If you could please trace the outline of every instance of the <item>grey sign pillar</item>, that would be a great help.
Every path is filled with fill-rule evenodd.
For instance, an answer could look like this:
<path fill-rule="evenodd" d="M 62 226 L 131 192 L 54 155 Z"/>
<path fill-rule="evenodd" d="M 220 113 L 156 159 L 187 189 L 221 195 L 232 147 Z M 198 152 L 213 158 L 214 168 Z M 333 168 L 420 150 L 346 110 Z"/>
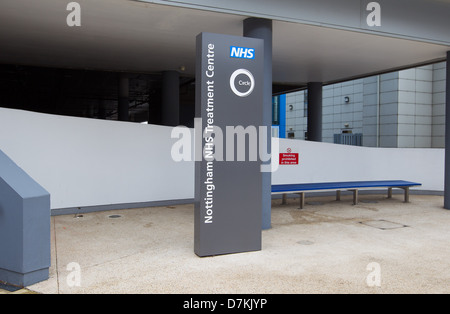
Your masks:
<path fill-rule="evenodd" d="M 308 139 L 310 141 L 322 142 L 322 113 L 323 109 L 322 104 L 322 92 L 323 84 L 319 82 L 308 83 L 308 121 L 307 125 Z"/>
<path fill-rule="evenodd" d="M 180 77 L 179 72 L 175 71 L 165 71 L 162 75 L 162 124 L 168 126 L 178 126 L 180 122 Z"/>
<path fill-rule="evenodd" d="M 200 147 L 201 156 L 196 156 L 195 179 L 195 253 L 201 257 L 261 250 L 262 190 L 261 160 L 258 148 L 259 139 L 262 135 L 258 128 L 263 125 L 262 103 L 263 99 L 263 72 L 264 56 L 263 41 L 259 39 L 204 33 L 197 37 L 196 109 L 196 117 L 202 120 L 200 138 L 196 138 L 196 147 Z"/>
<path fill-rule="evenodd" d="M 0 150 L 0 281 L 10 284 L 23 287 L 48 279 L 51 259 L 50 240 L 50 194 L 31 178 Z"/>
<path fill-rule="evenodd" d="M 446 126 L 445 149 L 445 190 L 444 205 L 445 209 L 450 209 L 450 51 L 447 52 L 446 73 Z"/>
<path fill-rule="evenodd" d="M 264 82 L 263 101 L 262 105 L 263 115 L 263 125 L 266 126 L 269 133 L 267 138 L 271 138 L 272 112 L 272 95 L 273 73 L 272 66 L 273 44 L 273 25 L 272 20 L 256 18 L 249 18 L 244 21 L 244 36 L 247 37 L 263 39 L 264 41 Z M 271 172 L 263 172 L 262 177 L 262 229 L 266 230 L 271 228 L 271 179 L 272 175 Z M 268 141 L 267 152 L 272 153 L 271 141 Z M 264 163 L 267 164 L 271 164 L 271 160 Z"/>

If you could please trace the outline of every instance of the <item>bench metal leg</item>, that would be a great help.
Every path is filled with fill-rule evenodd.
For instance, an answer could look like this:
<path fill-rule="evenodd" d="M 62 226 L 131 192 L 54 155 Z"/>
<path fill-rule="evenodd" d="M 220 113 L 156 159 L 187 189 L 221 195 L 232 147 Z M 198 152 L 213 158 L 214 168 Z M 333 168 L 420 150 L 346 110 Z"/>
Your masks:
<path fill-rule="evenodd" d="M 336 201 L 341 201 L 341 192 L 342 191 L 338 190 L 336 192 Z"/>
<path fill-rule="evenodd" d="M 282 197 L 282 205 L 287 205 L 287 194 L 283 194 Z"/>
<path fill-rule="evenodd" d="M 405 190 L 404 191 L 404 195 L 405 199 L 404 201 L 405 203 L 409 203 L 410 201 L 410 189 L 409 187 L 405 187 L 401 189 Z"/>
<path fill-rule="evenodd" d="M 300 209 L 303 209 L 305 205 L 305 193 L 299 193 L 300 199 Z"/>
<path fill-rule="evenodd" d="M 392 190 L 393 192 L 393 188 L 388 188 L 388 199 L 391 199 L 393 195 Z"/>
<path fill-rule="evenodd" d="M 358 205 L 359 200 L 358 199 L 358 191 L 356 188 L 355 190 L 351 190 L 353 193 L 353 205 Z"/>

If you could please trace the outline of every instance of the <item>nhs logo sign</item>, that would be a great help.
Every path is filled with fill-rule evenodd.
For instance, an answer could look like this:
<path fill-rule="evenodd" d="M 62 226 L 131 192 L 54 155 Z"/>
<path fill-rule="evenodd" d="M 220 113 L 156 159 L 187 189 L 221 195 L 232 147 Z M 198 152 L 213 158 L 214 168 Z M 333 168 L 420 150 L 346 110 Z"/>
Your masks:
<path fill-rule="evenodd" d="M 232 46 L 230 50 L 230 57 L 233 58 L 250 59 L 254 59 L 255 57 L 255 49 L 251 48 L 240 47 Z"/>

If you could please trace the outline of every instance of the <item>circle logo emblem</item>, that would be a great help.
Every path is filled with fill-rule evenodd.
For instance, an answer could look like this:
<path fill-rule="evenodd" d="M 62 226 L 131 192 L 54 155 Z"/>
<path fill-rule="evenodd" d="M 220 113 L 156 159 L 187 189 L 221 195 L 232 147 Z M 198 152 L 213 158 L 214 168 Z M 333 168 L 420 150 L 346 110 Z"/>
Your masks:
<path fill-rule="evenodd" d="M 238 69 L 231 75 L 230 82 L 230 86 L 234 94 L 240 97 L 246 97 L 250 95 L 253 91 L 255 86 L 255 80 L 251 72 L 245 69 Z"/>

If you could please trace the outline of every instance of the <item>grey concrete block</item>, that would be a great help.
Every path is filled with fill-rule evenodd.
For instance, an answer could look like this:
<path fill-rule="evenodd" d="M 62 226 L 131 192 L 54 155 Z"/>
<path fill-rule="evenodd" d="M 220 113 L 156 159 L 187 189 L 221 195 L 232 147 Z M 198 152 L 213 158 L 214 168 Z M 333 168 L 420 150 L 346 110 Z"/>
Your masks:
<path fill-rule="evenodd" d="M 36 182 L 10 159 L 7 155 L 0 151 L 0 270 L 0 281 L 19 286 L 27 286 L 48 279 L 51 255 L 50 248 L 50 194 Z"/>

